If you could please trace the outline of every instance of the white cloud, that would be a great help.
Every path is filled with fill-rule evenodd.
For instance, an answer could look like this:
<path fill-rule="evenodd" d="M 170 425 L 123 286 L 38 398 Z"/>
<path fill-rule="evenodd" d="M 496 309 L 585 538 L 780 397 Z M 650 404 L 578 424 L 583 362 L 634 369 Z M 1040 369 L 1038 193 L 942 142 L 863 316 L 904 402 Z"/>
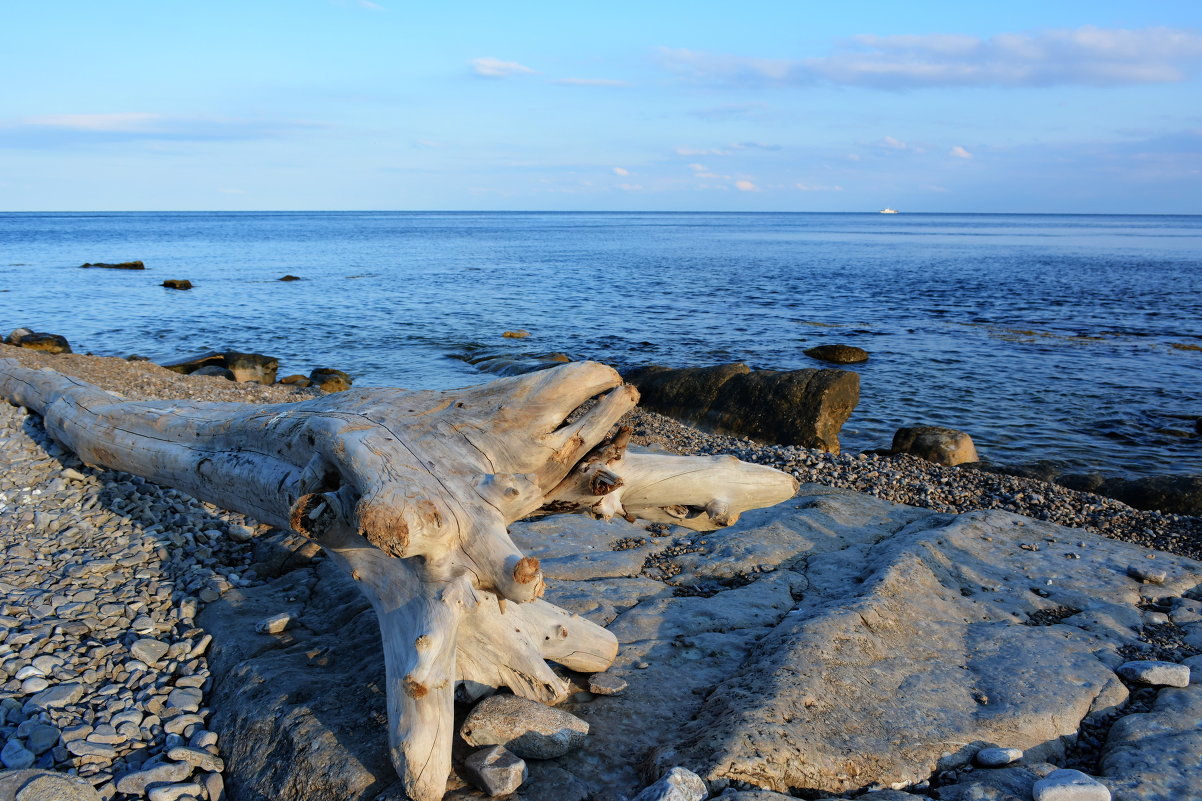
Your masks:
<path fill-rule="evenodd" d="M 624 183 L 620 185 L 621 190 L 628 191 L 634 192 L 637 191 L 644 191 L 644 186 L 637 184 L 632 184 Z"/>
<path fill-rule="evenodd" d="M 630 171 L 624 168 L 620 167 L 615 167 L 611 169 L 615 175 L 622 176 L 630 176 Z"/>
<path fill-rule="evenodd" d="M 688 165 L 689 169 L 698 172 L 704 172 L 708 170 L 704 165 L 697 163 L 693 163 Z"/>
<path fill-rule="evenodd" d="M 436 149 L 445 147 L 444 143 L 437 141 L 423 138 L 414 140 L 413 145 L 416 147 L 427 149 Z"/>
<path fill-rule="evenodd" d="M 555 80 L 555 83 L 564 85 L 583 86 L 618 87 L 627 87 L 632 85 L 626 81 L 608 79 L 580 78 L 564 78 Z"/>
<path fill-rule="evenodd" d="M 688 147 L 678 147 L 674 149 L 677 155 L 686 157 L 691 156 L 703 156 L 708 155 L 721 156 L 730 155 L 730 151 L 719 149 L 703 149 Z"/>
<path fill-rule="evenodd" d="M 477 75 L 485 77 L 508 77 L 529 74 L 537 74 L 535 70 L 516 62 L 487 57 L 473 59 L 470 63 L 473 72 Z"/>
<path fill-rule="evenodd" d="M 26 125 L 76 131 L 109 132 L 120 132 L 124 133 L 146 131 L 164 119 L 162 115 L 147 113 L 112 113 L 108 114 L 69 114 L 47 115 L 23 119 L 22 123 Z"/>
<path fill-rule="evenodd" d="M 1080 85 L 1102 86 L 1175 82 L 1184 80 L 1202 58 L 1202 33 L 1160 26 L 1134 30 L 1085 26 L 1075 29 L 1056 29 L 1019 33 L 1002 33 L 986 38 L 967 35 L 930 34 L 926 35 L 856 36 L 837 45 L 828 56 L 792 59 L 757 59 L 682 49 L 660 49 L 663 66 L 685 79 L 705 83 L 779 85 L 835 84 L 890 89 L 935 86 L 1027 86 Z"/>
<path fill-rule="evenodd" d="M 886 148 L 900 150 L 907 150 L 909 147 L 906 143 L 891 136 L 884 136 L 880 143 Z"/>
<path fill-rule="evenodd" d="M 735 182 L 735 186 L 739 191 L 750 192 L 760 191 L 758 187 L 750 180 L 739 180 Z"/>
<path fill-rule="evenodd" d="M 974 155 L 961 146 L 956 145 L 948 152 L 951 156 L 962 159 L 972 159 Z"/>
<path fill-rule="evenodd" d="M 824 185 L 813 185 L 801 183 L 794 184 L 798 190 L 805 191 L 843 191 L 843 187 L 839 185 L 828 186 Z"/>

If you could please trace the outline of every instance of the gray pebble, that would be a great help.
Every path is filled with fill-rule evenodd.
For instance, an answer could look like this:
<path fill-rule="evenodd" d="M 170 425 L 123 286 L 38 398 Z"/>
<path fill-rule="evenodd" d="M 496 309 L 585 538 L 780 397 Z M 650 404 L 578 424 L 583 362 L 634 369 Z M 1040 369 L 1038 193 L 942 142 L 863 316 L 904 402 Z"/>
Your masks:
<path fill-rule="evenodd" d="M 1190 682 L 1190 668 L 1185 665 L 1168 662 L 1145 660 L 1138 660 L 1125 663 L 1118 668 L 1117 673 L 1124 678 L 1142 684 L 1152 686 L 1187 687 Z"/>
<path fill-rule="evenodd" d="M 494 695 L 483 700 L 470 712 L 459 731 L 467 744 L 476 746 L 503 745 L 511 752 L 522 758 L 549 759 L 560 757 L 583 742 L 589 731 L 588 723 L 564 711 L 512 695 Z"/>
<path fill-rule="evenodd" d="M 632 801 L 701 801 L 707 797 L 708 793 L 704 781 L 696 774 L 684 768 L 674 767 L 656 782 L 645 789 L 636 796 Z"/>
<path fill-rule="evenodd" d="M 117 779 L 116 788 L 118 792 L 136 795 L 145 795 L 148 785 L 160 783 L 176 783 L 184 781 L 191 775 L 193 767 L 185 763 L 162 763 L 149 768 L 125 774 Z"/>
<path fill-rule="evenodd" d="M 598 695 L 616 695 L 627 689 L 628 685 L 627 681 L 615 675 L 604 673 L 596 673 L 589 676 L 589 692 Z"/>
<path fill-rule="evenodd" d="M 184 783 L 182 784 L 164 784 L 150 787 L 147 795 L 150 801 L 177 801 L 186 797 L 197 798 L 202 794 L 202 787 L 196 783 Z"/>
<path fill-rule="evenodd" d="M 515 792 L 528 777 L 526 762 L 500 745 L 472 752 L 464 762 L 465 778 L 476 787 L 491 796 L 508 795 Z"/>
<path fill-rule="evenodd" d="M 1167 570 L 1150 565 L 1137 564 L 1129 565 L 1126 572 L 1128 576 L 1144 583 L 1159 584 L 1163 584 L 1167 579 Z"/>
<path fill-rule="evenodd" d="M 1109 789 L 1091 777 L 1079 771 L 1068 769 L 1060 769 L 1035 782 L 1033 788 L 1033 801 L 1112 801 Z"/>
<path fill-rule="evenodd" d="M 168 708 L 175 708 L 187 712 L 196 712 L 200 707 L 203 700 L 203 693 L 199 688 L 189 687 L 178 687 L 169 694 L 167 701 Z"/>
<path fill-rule="evenodd" d="M 1014 763 L 1023 757 L 1022 749 L 1012 748 L 991 747 L 982 749 L 975 754 L 974 761 L 978 766 L 990 768 L 1001 767 Z"/>
<path fill-rule="evenodd" d="M 221 773 L 224 769 L 224 763 L 221 758 L 201 749 L 184 746 L 178 746 L 169 749 L 167 753 L 169 759 L 181 762 L 185 762 L 204 771 Z"/>
<path fill-rule="evenodd" d="M 156 663 L 166 655 L 170 646 L 166 643 L 152 639 L 139 639 L 130 646 L 130 653 L 136 659 L 148 665 Z"/>
<path fill-rule="evenodd" d="M 28 768 L 34 764 L 36 758 L 34 753 L 25 748 L 23 744 L 17 739 L 11 739 L 0 752 L 0 761 L 8 768 L 16 770 Z"/>

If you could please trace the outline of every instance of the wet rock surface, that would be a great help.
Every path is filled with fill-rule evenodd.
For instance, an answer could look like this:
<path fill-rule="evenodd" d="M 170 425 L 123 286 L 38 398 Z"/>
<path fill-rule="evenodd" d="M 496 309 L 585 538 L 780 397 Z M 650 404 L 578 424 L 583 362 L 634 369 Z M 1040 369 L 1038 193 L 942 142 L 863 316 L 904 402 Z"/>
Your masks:
<path fill-rule="evenodd" d="M 803 446 L 833 453 L 839 453 L 838 433 L 859 401 L 859 377 L 856 373 L 838 370 L 752 371 L 746 364 L 737 363 L 712 367 L 672 369 L 651 365 L 628 372 L 624 378 L 639 389 L 643 407 L 718 433 L 746 436 L 759 441 Z"/>

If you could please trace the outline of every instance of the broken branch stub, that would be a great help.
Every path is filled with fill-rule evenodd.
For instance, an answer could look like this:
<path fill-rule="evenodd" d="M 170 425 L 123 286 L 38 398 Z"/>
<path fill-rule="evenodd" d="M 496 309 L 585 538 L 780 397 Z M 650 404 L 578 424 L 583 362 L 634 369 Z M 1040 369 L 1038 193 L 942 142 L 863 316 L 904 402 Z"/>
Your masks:
<path fill-rule="evenodd" d="M 315 538 L 356 581 L 375 608 L 384 645 L 392 758 L 408 794 L 417 801 L 441 799 L 451 767 L 455 692 L 473 699 L 504 685 L 520 696 L 553 704 L 568 691 L 546 660 L 583 672 L 604 671 L 616 657 L 617 641 L 607 630 L 541 600 L 545 582 L 537 560 L 523 555 L 508 536 L 507 525 L 533 514 L 572 512 L 674 523 L 702 531 L 729 525 L 745 510 L 791 498 L 797 481 L 775 470 L 725 457 L 680 457 L 627 452 L 628 431 L 610 429 L 637 402 L 637 392 L 608 367 L 586 361 L 454 391 L 352 390 L 292 404 L 266 405 L 180 401 L 130 401 L 54 371 L 21 369 L 14 360 L 0 360 L 0 396 L 42 414 L 47 431 L 86 462 L 133 473 L 276 526 L 292 528 Z M 600 399 L 572 423 L 565 422 L 584 402 L 601 394 Z"/>

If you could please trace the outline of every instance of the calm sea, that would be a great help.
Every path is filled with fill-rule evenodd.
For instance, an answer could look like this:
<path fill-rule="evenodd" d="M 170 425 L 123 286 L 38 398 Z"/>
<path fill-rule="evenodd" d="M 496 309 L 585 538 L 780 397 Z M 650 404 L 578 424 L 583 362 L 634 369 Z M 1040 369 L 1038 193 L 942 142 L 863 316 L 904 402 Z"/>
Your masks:
<path fill-rule="evenodd" d="M 744 361 L 758 368 L 791 369 L 818 366 L 802 350 L 823 343 L 850 343 L 870 352 L 871 361 L 851 368 L 862 374 L 862 398 L 842 436 L 847 451 L 887 445 L 899 425 L 941 424 L 969 431 L 984 457 L 1005 463 L 1057 458 L 1076 468 L 1143 474 L 1202 471 L 1202 437 L 1192 436 L 1202 399 L 1202 216 L 1105 216 L 619 213 L 378 213 L 73 213 L 0 215 L 0 328 L 26 327 L 66 335 L 77 351 L 162 359 L 227 346 L 280 357 L 282 375 L 330 365 L 354 374 L 357 386 L 453 387 L 489 378 L 454 356 L 484 349 L 530 355 L 558 351 L 624 366 L 652 363 L 682 366 Z M 83 262 L 145 260 L 146 272 L 79 270 Z M 165 278 L 189 278 L 197 288 L 185 293 L 157 286 Z M 526 340 L 503 339 L 502 332 L 520 327 L 532 333 Z M 281 284 L 284 273 L 305 279 Z"/>

